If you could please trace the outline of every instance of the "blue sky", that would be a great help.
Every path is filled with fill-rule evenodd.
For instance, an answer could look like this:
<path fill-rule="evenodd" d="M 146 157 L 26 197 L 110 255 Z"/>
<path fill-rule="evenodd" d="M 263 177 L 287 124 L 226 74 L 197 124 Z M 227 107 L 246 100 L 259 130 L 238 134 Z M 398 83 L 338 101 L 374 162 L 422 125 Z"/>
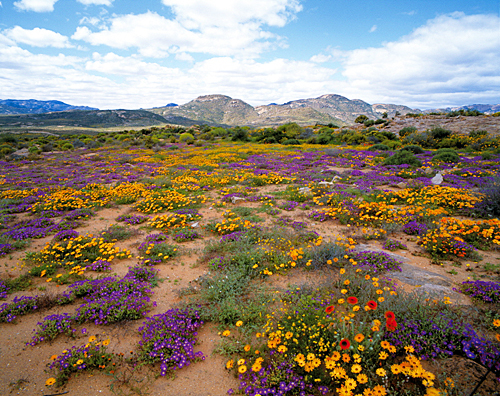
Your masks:
<path fill-rule="evenodd" d="M 329 94 L 338 94 L 372 103 L 394 103 L 422 109 L 480 103 L 500 104 L 500 0 L 418 0 L 410 1 L 370 0 L 18 0 L 0 0 L 0 99 L 60 100 L 73 105 L 84 105 L 107 109 L 131 109 L 157 107 L 173 102 L 183 104 L 201 95 L 222 94 L 243 100 L 255 106 Z"/>

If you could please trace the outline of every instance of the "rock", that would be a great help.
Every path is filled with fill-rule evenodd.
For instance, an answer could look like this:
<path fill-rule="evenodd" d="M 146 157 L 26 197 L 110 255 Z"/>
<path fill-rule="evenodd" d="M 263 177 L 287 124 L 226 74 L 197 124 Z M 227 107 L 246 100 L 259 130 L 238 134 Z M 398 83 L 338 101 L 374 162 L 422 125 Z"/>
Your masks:
<path fill-rule="evenodd" d="M 245 198 L 233 196 L 232 198 L 231 196 L 231 200 L 233 204 L 237 204 L 235 203 L 241 200 L 246 200 Z"/>
<path fill-rule="evenodd" d="M 332 182 L 322 181 L 317 184 L 321 185 L 334 185 L 334 183 Z"/>
<path fill-rule="evenodd" d="M 437 285 L 445 287 L 449 287 L 453 284 L 446 276 L 422 269 L 413 265 L 406 263 L 404 263 L 400 266 L 402 270 L 401 272 L 396 271 L 392 271 L 385 274 L 386 277 L 393 279 L 397 279 L 407 284 L 414 286 L 422 286 L 428 284 Z"/>
<path fill-rule="evenodd" d="M 443 177 L 441 173 L 442 172 L 438 172 L 431 180 L 431 182 L 435 185 L 440 185 L 443 181 Z"/>
<path fill-rule="evenodd" d="M 420 296 L 427 298 L 435 298 L 441 300 L 445 297 L 449 297 L 452 302 L 458 304 L 464 305 L 468 304 L 467 298 L 463 295 L 452 290 L 448 287 L 440 285 L 426 284 L 421 287 L 414 289 L 413 292 L 415 295 Z"/>
<path fill-rule="evenodd" d="M 332 182 L 336 182 L 342 179 L 342 177 L 341 177 L 337 175 L 338 176 L 333 177 Z"/>
<path fill-rule="evenodd" d="M 29 156 L 29 152 L 27 148 L 23 148 L 23 149 L 18 150 L 10 154 L 9 157 L 12 159 L 24 159 L 28 157 Z"/>
<path fill-rule="evenodd" d="M 311 193 L 311 189 L 308 187 L 301 187 L 300 189 L 299 187 L 299 192 L 303 194 L 307 194 Z"/>
<path fill-rule="evenodd" d="M 430 168 L 426 168 L 424 172 L 424 173 L 428 175 L 432 173 L 433 173 L 433 169 L 429 167 Z"/>
<path fill-rule="evenodd" d="M 199 222 L 194 222 L 189 225 L 193 228 L 195 228 L 199 227 Z"/>
<path fill-rule="evenodd" d="M 397 184 L 397 187 L 401 189 L 405 189 L 407 187 L 407 183 L 403 182 L 401 182 Z"/>

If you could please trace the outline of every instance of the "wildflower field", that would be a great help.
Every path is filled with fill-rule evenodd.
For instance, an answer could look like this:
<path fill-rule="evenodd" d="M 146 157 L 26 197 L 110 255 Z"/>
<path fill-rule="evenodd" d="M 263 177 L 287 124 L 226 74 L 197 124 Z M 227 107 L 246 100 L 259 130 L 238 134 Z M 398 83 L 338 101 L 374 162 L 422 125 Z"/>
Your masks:
<path fill-rule="evenodd" d="M 17 161 L 0 161 L 0 394 L 139 395 L 305 395 L 376 396 L 500 395 L 500 242 L 499 197 L 500 153 L 492 147 L 456 151 L 459 160 L 437 160 L 435 148 L 413 153 L 410 163 L 391 164 L 390 158 L 401 157 L 399 150 L 370 150 L 370 145 L 352 146 L 258 144 L 218 139 L 192 145 L 155 137 L 155 145 L 133 145 L 122 139 L 105 138 L 101 147 L 35 154 Z M 433 183 L 438 172 L 444 178 L 440 184 Z"/>

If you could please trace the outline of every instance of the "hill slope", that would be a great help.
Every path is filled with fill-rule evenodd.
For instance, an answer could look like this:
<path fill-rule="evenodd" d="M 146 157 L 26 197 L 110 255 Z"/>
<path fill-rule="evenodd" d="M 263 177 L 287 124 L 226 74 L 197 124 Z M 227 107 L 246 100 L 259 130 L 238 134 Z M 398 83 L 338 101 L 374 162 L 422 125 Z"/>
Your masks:
<path fill-rule="evenodd" d="M 4 100 L 0 100 L 0 114 L 39 114 L 53 112 L 72 110 L 99 110 L 95 108 L 84 106 L 73 106 L 60 101 L 43 101 L 31 99 L 27 100 L 21 100 L 8 99 Z"/>

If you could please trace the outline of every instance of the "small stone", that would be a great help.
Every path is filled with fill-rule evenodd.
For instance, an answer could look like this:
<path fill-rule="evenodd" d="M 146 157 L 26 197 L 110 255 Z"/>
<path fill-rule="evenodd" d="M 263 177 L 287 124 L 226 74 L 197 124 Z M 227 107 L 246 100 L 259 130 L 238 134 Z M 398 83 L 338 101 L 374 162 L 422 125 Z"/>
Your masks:
<path fill-rule="evenodd" d="M 405 189 L 407 187 L 407 183 L 403 182 L 401 182 L 397 184 L 397 187 L 401 189 Z"/>
<path fill-rule="evenodd" d="M 443 181 L 443 177 L 441 173 L 439 171 L 431 180 L 431 182 L 435 185 L 440 185 Z"/>

